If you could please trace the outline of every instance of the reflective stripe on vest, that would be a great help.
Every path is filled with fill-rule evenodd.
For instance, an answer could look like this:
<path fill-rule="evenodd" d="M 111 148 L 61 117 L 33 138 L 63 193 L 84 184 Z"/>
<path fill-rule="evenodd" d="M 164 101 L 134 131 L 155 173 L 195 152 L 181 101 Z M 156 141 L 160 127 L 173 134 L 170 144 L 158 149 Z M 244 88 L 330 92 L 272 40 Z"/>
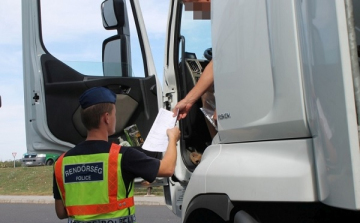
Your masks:
<path fill-rule="evenodd" d="M 118 163 L 118 158 L 120 150 L 120 146 L 116 144 L 112 144 L 109 152 L 108 169 L 108 197 L 109 203 L 105 204 L 80 205 L 66 206 L 68 216 L 91 215 L 102 214 L 124 209 L 134 206 L 134 201 L 133 197 L 125 198 L 117 201 L 118 187 L 118 177 L 117 173 Z M 57 161 L 55 165 L 55 176 L 64 204 L 66 204 L 66 194 L 64 185 L 63 166 L 63 159 L 65 154 L 62 154 Z"/>

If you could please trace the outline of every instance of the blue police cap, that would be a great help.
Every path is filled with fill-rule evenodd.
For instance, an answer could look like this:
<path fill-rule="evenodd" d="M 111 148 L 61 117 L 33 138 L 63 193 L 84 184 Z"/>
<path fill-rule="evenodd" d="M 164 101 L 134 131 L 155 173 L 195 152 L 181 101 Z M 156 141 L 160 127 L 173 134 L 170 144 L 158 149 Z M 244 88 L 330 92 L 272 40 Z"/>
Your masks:
<path fill-rule="evenodd" d="M 116 94 L 110 90 L 104 87 L 95 87 L 87 90 L 80 96 L 79 101 L 82 108 L 85 109 L 93 105 L 101 103 L 111 103 L 115 104 L 116 100 Z"/>

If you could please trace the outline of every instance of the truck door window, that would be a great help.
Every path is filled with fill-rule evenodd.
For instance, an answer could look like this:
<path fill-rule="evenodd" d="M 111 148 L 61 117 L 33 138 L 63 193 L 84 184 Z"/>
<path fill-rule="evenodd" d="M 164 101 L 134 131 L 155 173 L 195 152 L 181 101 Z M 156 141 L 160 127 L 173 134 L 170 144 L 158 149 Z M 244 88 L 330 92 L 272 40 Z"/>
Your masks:
<path fill-rule="evenodd" d="M 181 35 L 185 37 L 185 51 L 188 52 L 194 53 L 198 59 L 204 59 L 203 53 L 207 48 L 211 48 L 211 21 L 208 17 L 204 17 L 200 16 L 198 12 L 190 10 L 184 5 L 182 12 L 181 25 L 181 29 L 180 31 Z M 192 3 L 185 3 L 190 4 Z"/>
<path fill-rule="evenodd" d="M 163 67 L 164 54 L 163 56 L 164 49 L 165 37 L 164 32 L 166 31 L 168 15 L 167 12 L 169 8 L 169 1 L 161 1 L 161 4 L 155 4 L 151 1 L 145 0 L 140 0 L 140 5 L 142 9 L 148 9 L 146 10 L 142 10 L 144 22 L 146 27 L 149 40 L 151 48 L 153 53 L 155 65 L 160 78 L 162 74 L 161 72 Z"/>
<path fill-rule="evenodd" d="M 175 52 L 174 58 L 178 58 L 179 87 L 181 90 L 179 95 L 180 99 L 184 98 L 190 90 L 194 87 L 200 76 L 203 70 L 210 61 L 204 57 L 204 51 L 212 47 L 211 42 L 211 21 L 209 17 L 206 13 L 208 11 L 196 11 L 202 8 L 193 7 L 188 7 L 188 3 L 191 6 L 192 2 L 183 2 L 181 13 L 181 20 L 179 34 L 178 56 Z M 201 113 L 200 108 L 203 106 L 200 98 L 192 107 L 186 118 L 182 120 L 180 124 L 183 142 L 181 145 L 181 153 L 185 166 L 192 172 L 199 163 L 200 163 L 202 154 L 208 145 L 211 144 L 211 137 L 208 130 L 204 115 Z M 180 18 L 180 15 L 176 16 Z"/>
<path fill-rule="evenodd" d="M 96 76 L 126 76 L 121 72 L 105 72 L 113 67 L 128 66 L 130 74 L 127 76 L 141 77 L 145 77 L 144 64 L 138 36 L 129 0 L 126 0 L 127 13 L 129 18 L 130 36 L 130 40 L 131 64 L 122 64 L 119 62 L 110 61 L 112 65 L 103 66 L 102 61 L 102 48 L 104 40 L 117 35 L 117 30 L 106 30 L 103 26 L 101 12 L 101 5 L 104 0 L 94 0 L 90 2 L 85 0 L 69 0 L 55 1 L 43 0 L 41 3 L 41 18 L 42 38 L 44 47 L 51 55 L 80 73 L 85 75 Z M 113 41 L 110 45 L 114 46 L 117 42 Z M 109 59 L 104 54 L 105 62 Z M 120 56 L 120 46 L 117 52 Z"/>

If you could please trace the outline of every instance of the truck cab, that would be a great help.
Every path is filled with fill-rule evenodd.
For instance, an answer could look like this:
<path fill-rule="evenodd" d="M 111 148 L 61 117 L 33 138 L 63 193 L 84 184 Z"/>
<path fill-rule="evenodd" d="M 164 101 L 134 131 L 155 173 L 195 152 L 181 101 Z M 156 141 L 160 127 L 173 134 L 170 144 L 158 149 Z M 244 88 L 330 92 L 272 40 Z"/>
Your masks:
<path fill-rule="evenodd" d="M 360 4 L 356 1 L 231 1 L 211 0 L 212 54 L 217 117 L 218 142 L 204 148 L 200 163 L 194 168 L 183 154 L 184 171 L 170 184 L 174 187 L 171 199 L 172 209 L 181 214 L 183 222 L 328 222 L 347 221 L 352 217 L 359 217 L 359 153 L 358 114 L 359 58 L 357 50 L 360 40 L 358 11 Z M 182 19 L 187 2 L 191 2 L 194 10 L 202 1 L 173 1 L 172 24 L 167 47 L 171 53 L 167 54 L 169 81 L 174 74 L 179 78 L 169 84 L 180 85 L 189 70 L 182 72 L 188 63 L 186 57 L 191 50 L 187 40 L 192 37 L 184 35 L 183 26 L 187 25 Z M 191 148 L 191 139 L 197 131 L 187 134 L 192 121 L 185 120 L 181 124 L 183 135 L 181 152 Z M 188 92 L 180 87 L 185 93 L 179 96 L 179 101 Z M 201 113 L 197 108 L 194 113 Z"/>
<path fill-rule="evenodd" d="M 217 134 L 214 141 L 208 130 L 205 115 L 199 110 L 205 106 L 200 99 L 193 106 L 186 118 L 178 122 L 182 136 L 177 148 L 178 158 L 174 175 L 168 179 L 159 179 L 154 183 L 164 186 L 164 193 L 167 206 L 186 223 L 197 222 L 337 222 L 359 217 L 360 201 L 360 164 L 358 124 L 359 117 L 359 59 L 357 49 L 360 44 L 360 4 L 354 0 L 307 0 L 266 1 L 260 0 L 243 1 L 203 0 L 169 0 L 168 25 L 166 35 L 162 85 L 158 79 L 138 0 L 109 0 L 89 4 L 97 4 L 101 26 L 92 28 L 106 32 L 99 41 L 101 60 L 96 68 L 92 62 L 67 61 L 61 54 L 54 55 L 50 49 L 55 43 L 47 42 L 41 24 L 56 21 L 46 20 L 46 15 L 59 8 L 49 6 L 45 11 L 46 0 L 22 0 L 24 76 L 27 146 L 29 152 L 65 152 L 85 138 L 86 133 L 79 118 L 79 106 L 77 99 L 83 91 L 95 86 L 105 86 L 117 93 L 118 120 L 116 133 L 108 139 L 117 143 L 126 127 L 136 124 L 145 140 L 160 107 L 171 110 L 196 84 L 209 62 L 213 60 L 215 102 L 217 118 Z M 75 15 L 73 35 L 61 38 L 64 44 L 72 42 L 72 38 L 83 38 L 84 43 L 96 37 L 74 35 L 83 23 L 80 14 L 92 22 L 92 16 L 86 17 L 86 10 L 75 10 L 67 16 Z M 151 156 L 161 159 L 162 154 L 145 152 Z"/>

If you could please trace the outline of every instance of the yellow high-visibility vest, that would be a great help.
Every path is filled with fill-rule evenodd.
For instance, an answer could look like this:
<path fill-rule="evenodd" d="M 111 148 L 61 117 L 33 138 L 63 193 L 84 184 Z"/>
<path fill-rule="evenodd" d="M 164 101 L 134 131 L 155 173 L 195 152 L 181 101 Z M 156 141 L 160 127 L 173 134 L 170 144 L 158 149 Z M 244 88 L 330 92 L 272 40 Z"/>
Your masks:
<path fill-rule="evenodd" d="M 60 156 L 55 165 L 55 177 L 61 196 L 69 217 L 77 221 L 101 220 L 131 218 L 128 222 L 135 222 L 134 192 L 133 182 L 126 188 L 122 177 L 121 166 L 121 160 L 122 156 L 119 152 L 121 147 L 116 144 L 112 144 L 109 153 L 102 153 L 85 155 L 69 156 L 64 157 L 65 153 Z"/>

